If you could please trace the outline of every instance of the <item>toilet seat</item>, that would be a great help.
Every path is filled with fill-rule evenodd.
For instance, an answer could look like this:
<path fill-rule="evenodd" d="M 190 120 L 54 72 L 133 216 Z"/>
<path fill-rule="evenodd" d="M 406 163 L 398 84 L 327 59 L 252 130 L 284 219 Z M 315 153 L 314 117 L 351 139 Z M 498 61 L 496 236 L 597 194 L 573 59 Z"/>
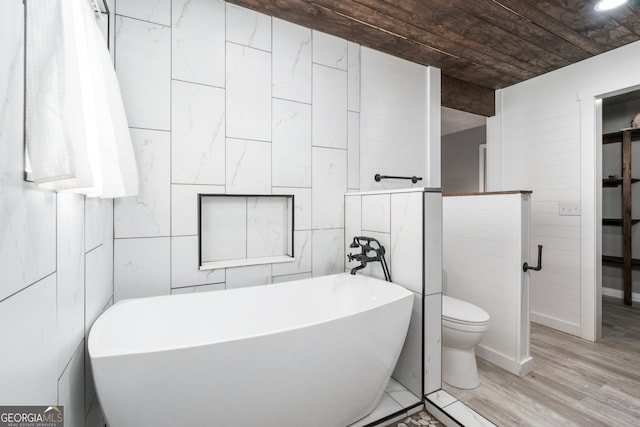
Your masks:
<path fill-rule="evenodd" d="M 442 327 L 460 331 L 468 332 L 483 333 L 488 330 L 489 322 L 476 323 L 472 322 L 462 322 L 442 317 Z"/>
<path fill-rule="evenodd" d="M 442 298 L 442 326 L 463 331 L 476 332 L 483 332 L 487 330 L 490 318 L 489 314 L 478 306 L 469 303 L 455 298 L 443 295 Z"/>

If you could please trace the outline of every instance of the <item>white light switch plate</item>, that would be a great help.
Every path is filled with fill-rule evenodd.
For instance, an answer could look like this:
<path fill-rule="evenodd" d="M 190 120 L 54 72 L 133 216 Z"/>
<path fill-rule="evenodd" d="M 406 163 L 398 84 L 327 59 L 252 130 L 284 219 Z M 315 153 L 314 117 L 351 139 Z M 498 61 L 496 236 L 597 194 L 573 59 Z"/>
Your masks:
<path fill-rule="evenodd" d="M 580 202 L 559 202 L 559 216 L 580 216 Z"/>

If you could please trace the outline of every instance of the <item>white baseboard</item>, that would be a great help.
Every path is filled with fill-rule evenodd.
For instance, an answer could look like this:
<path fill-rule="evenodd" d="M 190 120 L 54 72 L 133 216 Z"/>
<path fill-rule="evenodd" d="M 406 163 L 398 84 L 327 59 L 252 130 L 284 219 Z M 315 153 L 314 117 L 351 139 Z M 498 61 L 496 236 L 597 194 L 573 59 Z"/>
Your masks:
<path fill-rule="evenodd" d="M 477 345 L 475 349 L 476 355 L 481 358 L 499 367 L 504 369 L 513 374 L 522 377 L 533 370 L 533 360 L 531 357 L 527 357 L 519 362 L 508 357 L 501 353 L 481 345 Z"/>
<path fill-rule="evenodd" d="M 579 324 L 572 323 L 556 318 L 531 311 L 530 314 L 530 321 L 573 335 L 580 337 L 581 335 L 581 328 Z"/>
<path fill-rule="evenodd" d="M 605 287 L 603 285 L 602 290 L 602 295 L 617 298 L 622 300 L 623 298 L 623 292 L 622 290 Z M 632 293 L 632 301 L 635 302 L 640 302 L 640 293 L 634 293 L 636 292 Z"/>

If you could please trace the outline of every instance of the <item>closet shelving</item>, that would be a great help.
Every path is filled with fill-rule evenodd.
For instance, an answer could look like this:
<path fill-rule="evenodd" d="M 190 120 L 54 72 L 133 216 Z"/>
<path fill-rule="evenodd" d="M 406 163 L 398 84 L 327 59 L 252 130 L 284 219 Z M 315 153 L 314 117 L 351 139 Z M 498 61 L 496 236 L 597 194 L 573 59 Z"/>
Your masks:
<path fill-rule="evenodd" d="M 622 218 L 603 218 L 603 225 L 618 226 L 622 226 L 623 242 L 623 257 L 603 255 L 602 264 L 622 266 L 623 270 L 623 296 L 624 304 L 628 305 L 632 305 L 632 268 L 640 268 L 640 259 L 632 259 L 632 226 L 640 221 L 640 219 L 633 219 L 631 206 L 632 194 L 631 188 L 633 183 L 640 182 L 640 179 L 631 177 L 631 142 L 640 140 L 640 129 L 623 129 L 623 130 L 603 135 L 602 144 L 618 143 L 622 143 L 622 176 L 619 178 L 611 178 L 603 179 L 603 187 L 608 188 L 622 186 Z"/>

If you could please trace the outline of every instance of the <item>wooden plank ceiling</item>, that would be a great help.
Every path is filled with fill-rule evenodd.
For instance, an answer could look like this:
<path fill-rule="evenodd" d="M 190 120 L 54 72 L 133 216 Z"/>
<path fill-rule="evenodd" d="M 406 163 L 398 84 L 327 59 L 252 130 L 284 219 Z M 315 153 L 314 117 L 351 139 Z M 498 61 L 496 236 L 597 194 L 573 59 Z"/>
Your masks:
<path fill-rule="evenodd" d="M 273 16 L 334 35 L 386 53 L 418 63 L 437 67 L 442 70 L 442 104 L 448 107 L 488 116 L 494 115 L 494 91 L 624 45 L 640 39 L 640 0 L 633 0 L 616 10 L 604 13 L 594 12 L 595 0 L 310 0 L 229 0 L 233 3 Z"/>

